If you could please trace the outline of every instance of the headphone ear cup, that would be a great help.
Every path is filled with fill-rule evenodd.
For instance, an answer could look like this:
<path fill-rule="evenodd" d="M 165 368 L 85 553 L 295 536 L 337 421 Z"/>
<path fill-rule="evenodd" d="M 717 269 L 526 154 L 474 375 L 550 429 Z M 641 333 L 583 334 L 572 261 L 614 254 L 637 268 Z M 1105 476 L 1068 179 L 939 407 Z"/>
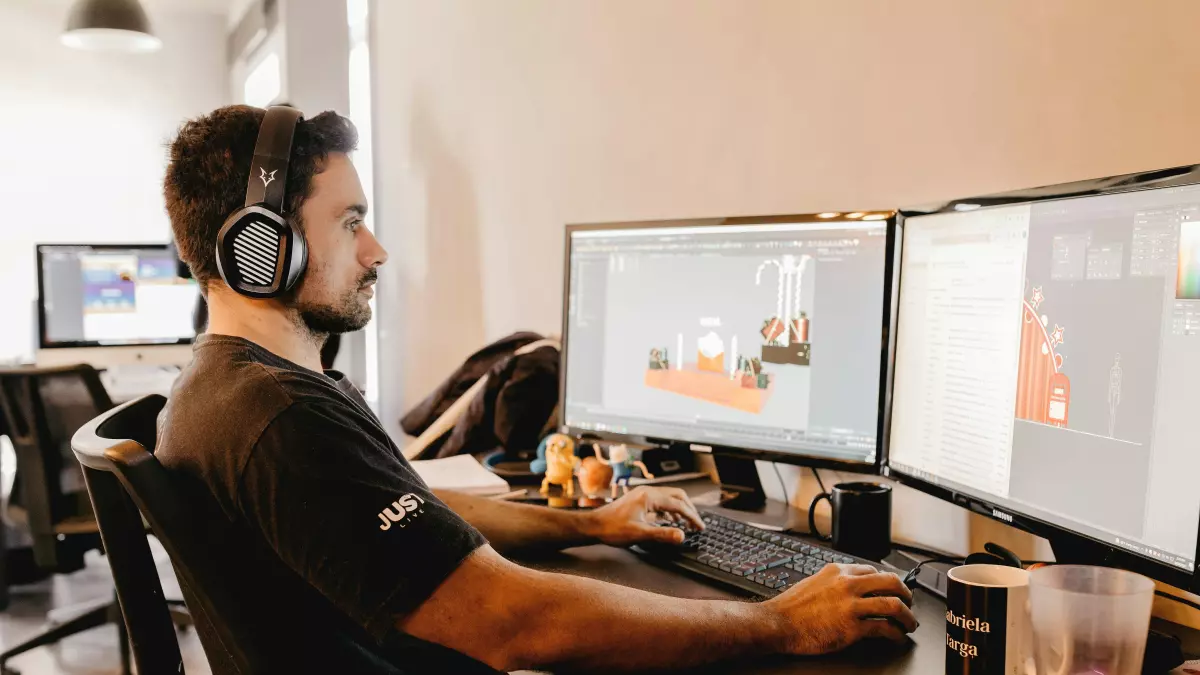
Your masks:
<path fill-rule="evenodd" d="M 260 204 L 241 209 L 230 216 L 219 233 L 216 250 L 218 267 L 222 279 L 232 290 L 248 297 L 259 298 L 277 297 L 294 285 L 303 272 L 307 259 L 306 243 L 295 227 L 280 215 Z"/>
<path fill-rule="evenodd" d="M 307 243 L 302 231 L 293 223 L 289 219 L 287 226 L 288 231 L 287 236 L 288 241 L 287 245 L 291 253 L 288 267 L 284 271 L 284 277 L 281 286 L 284 291 L 292 290 L 303 276 L 307 268 L 308 256 Z"/>

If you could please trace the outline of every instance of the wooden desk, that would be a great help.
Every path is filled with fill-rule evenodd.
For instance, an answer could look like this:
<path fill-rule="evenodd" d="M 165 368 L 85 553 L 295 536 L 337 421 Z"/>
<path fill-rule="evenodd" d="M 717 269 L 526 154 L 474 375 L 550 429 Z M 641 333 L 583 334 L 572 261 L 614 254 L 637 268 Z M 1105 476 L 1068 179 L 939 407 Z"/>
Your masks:
<path fill-rule="evenodd" d="M 691 672 L 776 674 L 789 673 L 837 674 L 842 673 L 867 673 L 897 675 L 940 675 L 945 669 L 945 606 L 942 600 L 924 591 L 917 591 L 913 609 L 921 625 L 906 648 L 881 641 L 861 643 L 840 654 L 814 658 L 774 657 L 726 663 Z M 522 564 L 544 570 L 584 576 L 674 597 L 701 599 L 745 599 L 710 582 L 686 575 L 683 571 L 653 565 L 630 551 L 598 545 L 572 549 L 556 554 L 521 560 Z M 772 524 L 795 521 L 800 513 L 779 503 L 774 503 L 762 514 L 727 511 L 705 505 L 700 507 L 746 521 Z M 712 489 L 712 482 L 694 481 L 682 486 L 700 503 Z"/>

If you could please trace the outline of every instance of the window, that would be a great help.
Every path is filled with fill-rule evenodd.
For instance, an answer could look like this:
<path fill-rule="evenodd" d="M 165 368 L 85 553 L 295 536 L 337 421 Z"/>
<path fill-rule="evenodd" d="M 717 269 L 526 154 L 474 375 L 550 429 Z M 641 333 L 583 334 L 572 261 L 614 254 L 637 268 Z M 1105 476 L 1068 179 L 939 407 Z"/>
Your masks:
<path fill-rule="evenodd" d="M 243 85 L 243 102 L 248 105 L 258 107 L 265 107 L 277 99 L 281 92 L 281 77 L 280 60 L 277 53 L 270 53 L 255 66 L 246 78 Z"/>
<path fill-rule="evenodd" d="M 347 18 L 350 37 L 349 70 L 349 116 L 359 132 L 359 142 L 353 160 L 362 182 L 365 195 L 371 208 L 365 220 L 366 227 L 375 233 L 374 218 L 372 131 L 371 106 L 371 77 L 368 40 L 369 0 L 347 0 Z M 370 303 L 375 320 L 368 325 L 364 332 L 365 343 L 366 397 L 370 405 L 377 410 L 380 393 L 378 314 L 376 298 L 372 297 Z"/>

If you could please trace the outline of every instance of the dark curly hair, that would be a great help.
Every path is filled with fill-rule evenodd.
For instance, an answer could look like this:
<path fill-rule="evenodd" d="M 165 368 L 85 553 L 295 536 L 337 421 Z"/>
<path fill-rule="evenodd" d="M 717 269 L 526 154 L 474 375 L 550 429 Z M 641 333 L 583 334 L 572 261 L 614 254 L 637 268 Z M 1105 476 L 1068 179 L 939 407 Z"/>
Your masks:
<path fill-rule="evenodd" d="M 217 235 L 226 218 L 244 204 L 252 156 L 265 110 L 243 105 L 221 107 L 211 113 L 185 122 L 169 148 L 169 162 L 163 183 L 166 206 L 179 256 L 187 265 L 206 293 L 208 281 L 220 278 L 215 255 Z M 301 119 L 295 131 L 286 180 L 287 216 L 300 227 L 300 207 L 310 194 L 313 175 L 322 171 L 329 153 L 349 153 L 357 147 L 357 131 L 349 120 L 329 110 L 309 119 Z"/>

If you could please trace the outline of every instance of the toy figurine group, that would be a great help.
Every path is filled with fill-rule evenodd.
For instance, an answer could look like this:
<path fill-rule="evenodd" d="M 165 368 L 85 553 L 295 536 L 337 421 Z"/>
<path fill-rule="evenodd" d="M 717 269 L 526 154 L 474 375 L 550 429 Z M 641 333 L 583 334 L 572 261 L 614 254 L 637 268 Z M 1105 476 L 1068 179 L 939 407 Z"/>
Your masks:
<path fill-rule="evenodd" d="M 574 497 L 574 479 L 577 473 L 582 492 L 589 497 L 601 492 L 606 484 L 610 486 L 611 498 L 616 498 L 618 486 L 622 487 L 622 494 L 627 493 L 629 481 L 634 467 L 640 468 L 646 478 L 653 478 L 645 464 L 636 458 L 631 450 L 624 444 L 610 446 L 607 460 L 598 445 L 592 444 L 596 455 L 582 460 L 575 455 L 575 441 L 565 434 L 552 434 L 542 441 L 538 451 L 539 458 L 544 457 L 545 477 L 539 491 L 544 495 L 548 494 L 552 484 L 560 486 L 568 497 Z M 536 472 L 542 463 L 536 460 L 531 468 Z"/>

